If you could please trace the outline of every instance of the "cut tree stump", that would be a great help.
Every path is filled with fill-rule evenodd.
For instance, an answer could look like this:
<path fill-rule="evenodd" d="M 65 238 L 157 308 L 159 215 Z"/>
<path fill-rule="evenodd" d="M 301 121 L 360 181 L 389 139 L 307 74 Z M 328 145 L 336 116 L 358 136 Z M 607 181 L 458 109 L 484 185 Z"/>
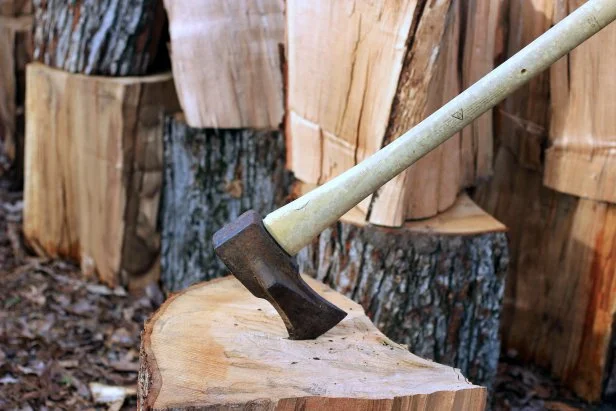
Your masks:
<path fill-rule="evenodd" d="M 316 1 L 289 0 L 287 4 L 288 48 L 288 127 L 289 167 L 301 181 L 311 184 L 323 184 L 364 159 L 414 126 L 493 68 L 493 60 L 498 48 L 496 32 L 502 24 L 501 15 L 505 1 L 415 0 L 376 2 L 366 0 Z M 490 175 L 492 163 L 492 118 L 490 112 L 433 151 L 360 204 L 366 220 L 377 225 L 402 226 L 406 220 L 430 217 L 451 207 L 462 188 L 474 184 L 476 180 Z"/>
<path fill-rule="evenodd" d="M 366 224 L 357 210 L 346 215 L 334 226 L 324 231 L 312 245 L 299 252 L 297 259 L 301 271 L 323 281 L 345 295 L 360 303 L 379 329 L 396 342 L 406 344 L 416 354 L 460 369 L 474 383 L 490 387 L 496 372 L 500 350 L 499 328 L 508 258 L 505 227 L 474 204 L 467 196 L 462 195 L 451 209 L 431 219 L 407 223 L 404 228 L 385 228 Z"/>
<path fill-rule="evenodd" d="M 179 110 L 171 73 L 143 77 L 115 78 L 72 74 L 33 62 L 27 67 L 25 184 L 24 193 L 24 233 L 29 243 L 39 254 L 52 257 L 68 257 L 78 261 L 86 274 L 96 273 L 102 281 L 112 286 L 121 285 L 138 288 L 158 279 L 160 274 L 159 261 L 160 238 L 157 224 L 162 178 L 162 156 L 163 112 Z"/>
<path fill-rule="evenodd" d="M 32 55 L 31 33 L 32 27 L 32 16 L 12 17 L 0 17 L 0 144 L 0 175 L 10 171 L 14 180 L 19 187 L 23 178 L 25 94 L 25 78 L 26 64 L 31 61 Z"/>
<path fill-rule="evenodd" d="M 164 137 L 164 149 L 165 165 L 162 213 L 162 282 L 166 290 L 176 291 L 198 282 L 218 277 L 228 273 L 228 269 L 215 256 L 211 241 L 213 234 L 225 224 L 249 209 L 254 209 L 265 215 L 284 203 L 290 186 L 291 177 L 284 167 L 285 147 L 284 137 L 280 131 L 266 131 L 192 128 L 185 123 L 183 115 L 167 116 Z"/>
<path fill-rule="evenodd" d="M 329 410 L 344 411 L 367 410 L 483 410 L 486 402 L 486 389 L 469 383 L 458 370 L 417 357 L 379 332 L 362 311 L 360 306 L 311 278 L 305 277 L 306 281 L 325 298 L 348 312 L 348 316 L 338 325 L 316 340 L 300 341 L 289 340 L 283 322 L 270 304 L 253 296 L 233 276 L 196 285 L 168 299 L 146 324 L 142 336 L 141 359 L 138 389 L 139 410 Z"/>
<path fill-rule="evenodd" d="M 613 196 L 616 159 L 608 145 L 616 143 L 616 122 L 613 115 L 616 89 L 613 73 L 616 27 L 609 27 L 517 92 L 498 107 L 495 137 L 499 147 L 496 155 L 494 179 L 478 187 L 475 198 L 480 205 L 509 227 L 511 262 L 507 283 L 502 325 L 504 350 L 515 350 L 522 360 L 534 362 L 544 367 L 586 400 L 595 401 L 616 396 L 616 211 L 616 204 L 605 200 Z M 530 2 L 510 2 L 507 56 L 511 56 L 582 2 L 541 0 Z"/>
<path fill-rule="evenodd" d="M 282 70 L 285 38 L 284 15 L 284 0 L 262 0 L 221 2 L 217 0 L 164 0 L 169 19 L 173 72 L 179 97 L 188 125 L 200 128 L 228 128 L 277 129 L 284 119 L 283 74 Z"/>
<path fill-rule="evenodd" d="M 74 73 L 93 75 L 124 76 L 139 76 L 169 69 L 163 37 L 166 27 L 166 18 L 161 0 L 111 0 L 107 1 L 93 0 L 72 1 L 60 0 L 34 0 L 34 59 L 47 65 Z"/>

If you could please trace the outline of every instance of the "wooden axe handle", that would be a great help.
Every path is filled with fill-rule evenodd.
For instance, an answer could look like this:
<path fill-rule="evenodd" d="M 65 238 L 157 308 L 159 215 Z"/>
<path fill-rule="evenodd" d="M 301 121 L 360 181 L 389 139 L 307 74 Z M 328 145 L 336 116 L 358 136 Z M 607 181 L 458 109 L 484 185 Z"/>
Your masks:
<path fill-rule="evenodd" d="M 566 54 L 616 19 L 616 0 L 590 0 L 519 52 L 416 126 L 362 162 L 321 186 L 266 216 L 263 221 L 268 231 L 290 255 L 294 255 L 320 233 L 365 198 L 460 130 Z"/>

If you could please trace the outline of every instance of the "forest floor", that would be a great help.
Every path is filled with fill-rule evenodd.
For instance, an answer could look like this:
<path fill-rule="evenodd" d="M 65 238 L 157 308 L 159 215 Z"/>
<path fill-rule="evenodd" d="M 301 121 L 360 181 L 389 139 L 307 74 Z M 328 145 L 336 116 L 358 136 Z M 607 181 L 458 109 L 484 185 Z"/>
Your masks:
<path fill-rule="evenodd" d="M 93 279 L 84 279 L 77 267 L 67 262 L 34 257 L 24 244 L 21 232 L 23 203 L 21 193 L 10 191 L 7 181 L 0 180 L 0 281 L 2 291 L 0 295 L 0 410 L 53 410 L 58 409 L 79 410 L 98 409 L 105 410 L 136 409 L 135 393 L 138 368 L 140 332 L 146 319 L 161 302 L 161 295 L 155 290 L 140 296 L 129 295 L 123 288 L 110 289 Z M 518 364 L 513 354 L 501 359 L 494 395 L 494 410 L 517 410 L 521 411 L 550 410 L 566 411 L 577 410 L 616 410 L 608 405 L 591 406 L 584 403 L 539 369 Z"/>

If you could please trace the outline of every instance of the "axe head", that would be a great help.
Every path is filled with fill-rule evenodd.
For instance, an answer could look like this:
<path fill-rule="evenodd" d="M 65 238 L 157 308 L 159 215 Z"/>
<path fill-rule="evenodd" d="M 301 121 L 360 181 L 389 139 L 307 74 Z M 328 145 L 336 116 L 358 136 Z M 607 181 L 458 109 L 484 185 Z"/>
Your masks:
<path fill-rule="evenodd" d="M 296 264 L 267 231 L 258 213 L 252 210 L 243 214 L 236 220 L 226 225 L 214 234 L 213 239 L 215 252 L 231 271 L 254 296 L 268 300 L 273 305 L 283 320 L 291 339 L 300 340 L 317 338 L 340 322 L 347 314 L 323 298 L 306 284 L 301 278 Z"/>

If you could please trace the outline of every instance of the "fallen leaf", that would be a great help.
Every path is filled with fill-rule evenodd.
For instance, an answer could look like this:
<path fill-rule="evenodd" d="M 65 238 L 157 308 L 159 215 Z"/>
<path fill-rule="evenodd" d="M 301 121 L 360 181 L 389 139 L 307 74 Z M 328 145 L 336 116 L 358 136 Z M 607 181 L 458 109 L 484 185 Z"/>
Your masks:
<path fill-rule="evenodd" d="M 112 386 L 107 385 L 94 382 L 89 384 L 90 391 L 95 402 L 98 403 L 112 403 L 121 400 L 123 401 L 127 396 L 136 396 L 136 388 L 132 387 Z"/>
<path fill-rule="evenodd" d="M 7 374 L 1 378 L 0 379 L 0 384 L 14 384 L 20 381 L 9 374 Z"/>

